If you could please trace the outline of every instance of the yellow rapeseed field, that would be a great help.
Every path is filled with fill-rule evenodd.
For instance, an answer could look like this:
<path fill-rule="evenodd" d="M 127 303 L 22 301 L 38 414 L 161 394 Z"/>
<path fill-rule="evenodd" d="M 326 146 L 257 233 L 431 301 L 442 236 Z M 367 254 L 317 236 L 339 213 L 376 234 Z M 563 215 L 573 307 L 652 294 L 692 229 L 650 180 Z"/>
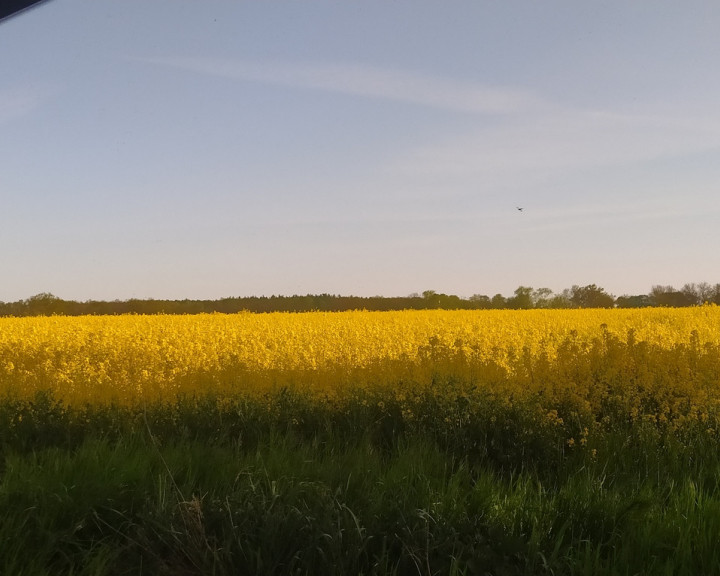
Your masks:
<path fill-rule="evenodd" d="M 509 403 L 529 403 L 541 408 L 552 419 L 563 406 L 600 419 L 612 412 L 633 419 L 652 419 L 657 422 L 715 421 L 720 405 L 720 307 L 708 306 L 682 309 L 478 311 L 436 311 L 240 314 L 10 318 L 0 318 L 0 395 L 6 399 L 30 399 L 45 390 L 68 406 L 110 404 L 132 406 L 211 394 L 221 398 L 235 395 L 268 396 L 287 388 L 320 401 L 340 404 L 357 392 L 384 395 L 408 406 L 427 393 L 454 403 L 459 397 Z"/>

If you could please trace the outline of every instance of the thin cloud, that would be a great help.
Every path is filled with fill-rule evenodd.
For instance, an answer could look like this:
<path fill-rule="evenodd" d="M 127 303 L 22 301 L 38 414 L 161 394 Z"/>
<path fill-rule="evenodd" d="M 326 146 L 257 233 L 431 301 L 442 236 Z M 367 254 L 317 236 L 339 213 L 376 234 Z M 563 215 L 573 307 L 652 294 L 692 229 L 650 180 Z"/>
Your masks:
<path fill-rule="evenodd" d="M 534 107 L 539 104 L 534 97 L 525 91 L 508 88 L 497 88 L 470 82 L 462 82 L 452 79 L 392 69 L 352 64 L 283 63 L 272 61 L 259 62 L 229 61 L 194 58 L 154 58 L 141 60 L 148 63 L 168 66 L 196 73 L 226 78 L 280 85 L 295 88 L 310 89 L 341 93 L 356 96 L 389 100 L 459 112 L 478 114 L 508 114 Z"/>
<path fill-rule="evenodd" d="M 571 171 L 625 165 L 662 158 L 671 158 L 713 149 L 720 147 L 720 122 L 709 119 L 678 118 L 654 116 L 636 116 L 590 110 L 548 110 L 516 117 L 498 126 L 469 129 L 466 134 L 454 139 L 417 147 L 396 160 L 394 167 L 398 172 L 425 178 L 429 175 L 466 176 L 505 182 L 527 182 L 529 178 L 551 174 L 566 174 Z"/>

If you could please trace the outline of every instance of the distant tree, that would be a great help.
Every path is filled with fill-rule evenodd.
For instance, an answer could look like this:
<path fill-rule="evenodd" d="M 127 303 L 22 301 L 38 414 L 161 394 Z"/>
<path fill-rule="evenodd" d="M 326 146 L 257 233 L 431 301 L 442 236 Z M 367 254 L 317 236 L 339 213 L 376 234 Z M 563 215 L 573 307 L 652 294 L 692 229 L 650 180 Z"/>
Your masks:
<path fill-rule="evenodd" d="M 700 304 L 711 303 L 716 295 L 716 289 L 720 287 L 720 285 L 713 286 L 706 282 L 702 282 L 697 285 L 698 294 L 700 297 Z"/>
<path fill-rule="evenodd" d="M 615 302 L 618 308 L 638 308 L 647 307 L 652 305 L 652 298 L 648 295 L 635 295 L 631 296 L 627 295 L 624 295 L 617 298 Z"/>
<path fill-rule="evenodd" d="M 650 296 L 653 306 L 666 307 L 685 307 L 693 305 L 694 299 L 681 291 L 676 290 L 672 285 L 656 285 L 652 287 Z"/>
<path fill-rule="evenodd" d="M 469 307 L 466 301 L 463 301 L 459 296 L 455 295 L 439 294 L 439 307 L 443 309 L 453 310 L 466 308 Z"/>
<path fill-rule="evenodd" d="M 593 284 L 582 287 L 575 285 L 571 288 L 570 300 L 573 306 L 581 308 L 610 308 L 614 306 L 614 297 L 606 293 L 604 289 Z"/>
<path fill-rule="evenodd" d="M 533 290 L 531 297 L 533 303 L 533 307 L 538 308 L 548 308 L 553 296 L 552 290 L 548 288 L 540 288 Z"/>
<path fill-rule="evenodd" d="M 492 307 L 491 299 L 487 295 L 479 294 L 473 294 L 469 299 L 472 308 L 483 309 L 487 309 Z"/>
<path fill-rule="evenodd" d="M 514 296 L 507 300 L 507 307 L 514 309 L 529 309 L 533 307 L 533 302 L 532 297 L 533 291 L 532 287 L 520 286 L 514 291 Z"/>
<path fill-rule="evenodd" d="M 23 302 L 23 303 L 27 309 L 29 315 L 42 315 L 63 314 L 65 301 L 50 293 L 44 292 L 30 297 Z"/>
<path fill-rule="evenodd" d="M 494 309 L 501 309 L 507 307 L 507 300 L 503 295 L 498 293 L 493 296 L 491 300 L 491 307 Z"/>
<path fill-rule="evenodd" d="M 702 296 L 700 295 L 700 291 L 695 283 L 686 283 L 679 291 L 684 295 L 687 302 L 691 305 L 698 305 L 702 303 Z"/>
<path fill-rule="evenodd" d="M 693 283 L 685 284 L 680 291 L 685 295 L 688 301 L 695 305 L 700 305 L 712 302 L 715 295 L 715 288 L 706 282 L 702 282 L 697 284 Z"/>
<path fill-rule="evenodd" d="M 281 312 L 366 310 L 446 309 L 561 308 L 616 307 L 623 308 L 654 306 L 681 307 L 709 303 L 720 305 L 720 283 L 713 285 L 703 282 L 685 284 L 679 291 L 670 285 L 654 285 L 649 295 L 624 295 L 615 299 L 601 288 L 593 284 L 581 287 L 576 285 L 555 295 L 549 288 L 534 289 L 520 285 L 509 299 L 498 293 L 491 298 L 479 293 L 466 299 L 430 290 L 404 297 L 363 297 L 335 295 L 326 293 L 313 295 L 230 297 L 217 300 L 172 300 L 138 299 L 106 301 L 67 301 L 46 292 L 15 302 L 0 302 L 0 316 L 76 315 L 85 314 L 193 314 L 214 312 L 233 313 L 244 311 L 258 313 Z"/>
<path fill-rule="evenodd" d="M 424 307 L 429 309 L 438 308 L 440 304 L 440 298 L 436 291 L 432 290 L 425 290 L 422 294 L 424 302 Z"/>
<path fill-rule="evenodd" d="M 571 300 L 571 293 L 570 289 L 564 289 L 562 293 L 554 295 L 548 302 L 547 307 L 553 309 L 561 309 L 570 308 L 573 306 Z"/>
<path fill-rule="evenodd" d="M 450 295 L 442 293 L 438 293 L 433 290 L 427 290 L 422 293 L 425 308 L 432 309 L 455 309 L 470 308 L 469 304 L 456 295 Z"/>

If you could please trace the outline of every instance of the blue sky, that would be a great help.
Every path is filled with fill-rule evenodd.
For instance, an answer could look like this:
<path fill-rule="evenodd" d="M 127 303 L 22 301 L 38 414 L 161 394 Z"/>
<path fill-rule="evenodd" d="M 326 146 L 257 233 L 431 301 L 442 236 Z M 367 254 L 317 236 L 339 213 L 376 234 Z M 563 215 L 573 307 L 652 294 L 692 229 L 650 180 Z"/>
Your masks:
<path fill-rule="evenodd" d="M 715 2 L 435 1 L 260 2 L 223 0 L 53 0 L 0 25 L 0 301 L 12 301 L 46 291 L 67 299 L 188 298 L 283 294 L 405 295 L 429 289 L 460 295 L 510 293 L 520 285 L 561 289 L 594 282 L 615 295 L 647 293 L 653 284 L 720 283 L 720 34 L 720 4 Z"/>

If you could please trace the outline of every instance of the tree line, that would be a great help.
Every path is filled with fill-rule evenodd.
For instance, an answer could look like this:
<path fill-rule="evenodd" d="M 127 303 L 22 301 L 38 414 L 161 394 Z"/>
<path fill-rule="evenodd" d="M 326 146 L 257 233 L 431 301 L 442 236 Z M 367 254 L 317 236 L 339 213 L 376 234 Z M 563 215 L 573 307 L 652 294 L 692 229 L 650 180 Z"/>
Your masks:
<path fill-rule="evenodd" d="M 82 302 L 62 299 L 50 293 L 41 293 L 26 299 L 7 303 L 0 301 L 0 316 L 87 315 L 160 314 L 236 313 L 245 311 L 259 313 L 278 312 L 334 311 L 365 310 L 384 311 L 414 309 L 446 309 L 450 310 L 509 309 L 618 308 L 661 307 L 685 307 L 711 303 L 720 305 L 720 284 L 702 283 L 685 284 L 680 290 L 672 286 L 654 285 L 649 294 L 614 296 L 595 284 L 580 286 L 576 285 L 557 293 L 547 288 L 518 287 L 511 296 L 478 294 L 465 298 L 429 290 L 404 297 L 366 297 L 325 294 L 312 295 L 232 297 L 215 300 L 189 300 L 135 299 L 107 301 L 88 300 Z"/>

